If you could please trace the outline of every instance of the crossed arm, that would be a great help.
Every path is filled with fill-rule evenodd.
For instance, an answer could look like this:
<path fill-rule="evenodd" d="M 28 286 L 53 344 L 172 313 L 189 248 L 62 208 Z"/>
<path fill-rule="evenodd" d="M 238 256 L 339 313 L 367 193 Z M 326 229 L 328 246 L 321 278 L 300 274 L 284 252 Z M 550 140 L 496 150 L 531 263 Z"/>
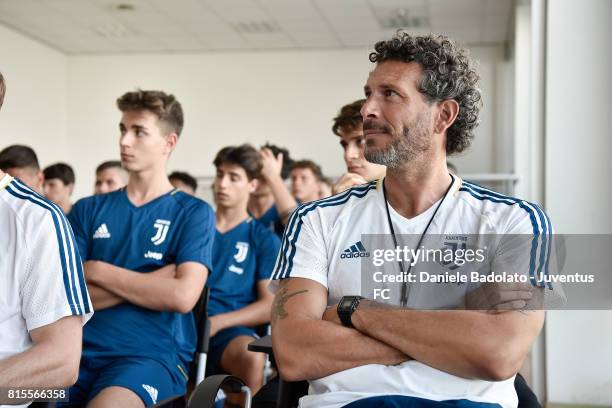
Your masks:
<path fill-rule="evenodd" d="M 364 301 L 355 312 L 352 317 L 353 324 L 357 330 L 402 351 L 417 360 L 437 369 L 465 378 L 499 381 L 510 378 L 518 372 L 531 346 L 541 329 L 544 319 L 544 311 L 509 311 L 502 313 L 491 313 L 480 311 L 463 310 L 441 311 L 428 311 L 382 308 L 373 301 Z"/>
<path fill-rule="evenodd" d="M 177 266 L 169 265 L 149 273 L 142 273 L 115 266 L 101 261 L 89 261 L 84 264 L 85 275 L 94 309 L 99 310 L 116 305 L 125 301 L 153 310 L 187 313 L 194 307 L 199 298 L 207 278 L 208 270 L 204 265 L 196 262 L 184 262 Z"/>
<path fill-rule="evenodd" d="M 77 378 L 81 353 L 82 323 L 82 316 L 67 316 L 53 323 L 35 329 L 30 332 L 33 346 L 25 351 L 0 361 L 0 387 L 5 388 L 39 388 L 43 387 L 50 388 L 63 388 L 68 387 L 75 383 Z M 0 400 L 0 404 L 5 403 L 17 403 L 14 399 L 9 401 Z"/>
<path fill-rule="evenodd" d="M 272 325 L 272 337 L 274 353 L 282 378 L 292 381 L 316 379 L 348 369 L 368 364 L 398 364 L 410 359 L 406 354 L 378 340 L 363 334 L 356 330 L 339 325 L 335 322 L 323 320 L 323 316 L 326 310 L 328 293 L 323 286 L 312 280 L 300 278 L 290 278 L 279 282 L 280 286 L 274 300 L 271 319 Z"/>
<path fill-rule="evenodd" d="M 275 298 L 272 314 L 273 346 L 282 377 L 291 381 L 320 378 L 347 369 L 367 364 L 397 364 L 412 358 L 438 369 L 461 377 L 488 380 L 500 380 L 509 378 L 517 372 L 542 326 L 545 314 L 541 311 L 493 313 L 477 311 L 417 311 L 383 308 L 373 302 L 364 301 L 353 315 L 354 329 L 341 326 L 334 307 L 327 309 L 327 290 L 321 285 L 308 279 L 290 278 L 282 282 Z"/>

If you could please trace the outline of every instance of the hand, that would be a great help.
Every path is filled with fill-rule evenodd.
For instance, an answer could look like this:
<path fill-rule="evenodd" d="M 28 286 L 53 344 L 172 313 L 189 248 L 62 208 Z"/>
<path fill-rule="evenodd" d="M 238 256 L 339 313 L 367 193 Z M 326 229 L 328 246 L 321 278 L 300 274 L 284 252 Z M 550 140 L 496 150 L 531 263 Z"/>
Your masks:
<path fill-rule="evenodd" d="M 524 310 L 530 302 L 534 296 L 534 291 L 535 287 L 528 283 L 488 283 L 480 286 L 468 294 L 466 298 L 466 308 L 470 310 L 482 310 L 494 313 L 500 313 L 508 311 Z"/>
<path fill-rule="evenodd" d="M 348 172 L 350 173 L 346 173 L 337 180 L 332 187 L 332 194 L 338 194 L 346 190 L 351 187 L 367 183 L 367 180 L 358 174 Z"/>
<path fill-rule="evenodd" d="M 224 327 L 222 327 L 222 320 L 221 315 L 216 315 L 208 318 L 210 330 L 209 335 L 211 337 L 215 336 L 218 332 L 224 329 Z"/>
<path fill-rule="evenodd" d="M 325 311 L 322 317 L 323 320 L 338 324 L 338 325 L 342 326 L 342 323 L 337 313 L 337 305 L 332 305 L 334 306 L 328 306 Z"/>
<path fill-rule="evenodd" d="M 276 177 L 280 177 L 282 171 L 283 161 L 283 155 L 284 154 L 280 153 L 275 157 L 272 151 L 268 148 L 264 148 L 260 150 L 260 154 L 262 161 L 262 169 L 261 173 L 264 179 L 270 180 Z"/>

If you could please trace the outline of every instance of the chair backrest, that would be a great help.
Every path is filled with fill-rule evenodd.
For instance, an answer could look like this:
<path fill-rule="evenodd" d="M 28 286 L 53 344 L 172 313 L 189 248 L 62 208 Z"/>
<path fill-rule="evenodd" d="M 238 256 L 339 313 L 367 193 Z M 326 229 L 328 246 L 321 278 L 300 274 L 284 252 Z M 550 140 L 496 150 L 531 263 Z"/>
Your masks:
<path fill-rule="evenodd" d="M 210 290 L 208 286 L 205 286 L 198 302 L 193 310 L 197 333 L 197 343 L 196 352 L 203 353 L 208 353 L 210 329 L 207 312 L 210 295 Z"/>

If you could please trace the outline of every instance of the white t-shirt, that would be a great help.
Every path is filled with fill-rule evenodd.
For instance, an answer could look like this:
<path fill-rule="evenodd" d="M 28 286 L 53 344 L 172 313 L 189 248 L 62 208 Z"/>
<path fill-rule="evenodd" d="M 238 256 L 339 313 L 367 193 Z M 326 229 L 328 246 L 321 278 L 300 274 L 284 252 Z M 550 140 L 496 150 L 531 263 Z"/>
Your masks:
<path fill-rule="evenodd" d="M 81 261 L 69 224 L 59 207 L 43 198 L 16 179 L 7 175 L 0 180 L 0 346 L 0 360 L 18 354 L 30 348 L 32 344 L 29 332 L 42 326 L 50 324 L 66 316 L 77 315 L 83 316 L 83 325 L 92 316 L 93 309 L 86 287 Z"/>
<path fill-rule="evenodd" d="M 333 197 L 302 205 L 290 218 L 272 277 L 271 288 L 276 290 L 279 279 L 298 277 L 312 279 L 328 289 L 328 305 L 336 305 L 343 295 L 362 295 L 361 254 L 372 255 L 364 245 L 363 234 L 390 234 L 381 180 L 350 189 Z M 436 369 L 418 361 L 412 360 L 393 366 L 371 364 L 350 369 L 310 382 L 309 394 L 300 400 L 300 407 L 334 408 L 343 406 L 358 399 L 380 395 L 400 395 L 413 396 L 437 401 L 459 399 L 500 404 L 505 408 L 516 407 L 518 402 L 514 386 L 514 378 L 498 382 L 464 379 Z M 455 177 L 426 234 L 436 234 L 452 239 L 461 234 L 533 234 L 533 253 L 523 262 L 526 267 L 544 268 L 550 251 L 545 240 L 552 232 L 550 221 L 544 212 L 534 204 L 506 196 L 467 182 Z M 440 202 L 412 219 L 406 219 L 389 207 L 391 218 L 396 234 L 413 234 L 420 237 L 435 211 Z M 410 291 L 408 307 L 432 297 L 430 292 L 419 292 L 418 288 Z M 467 284 L 460 287 L 460 297 L 464 296 Z"/>

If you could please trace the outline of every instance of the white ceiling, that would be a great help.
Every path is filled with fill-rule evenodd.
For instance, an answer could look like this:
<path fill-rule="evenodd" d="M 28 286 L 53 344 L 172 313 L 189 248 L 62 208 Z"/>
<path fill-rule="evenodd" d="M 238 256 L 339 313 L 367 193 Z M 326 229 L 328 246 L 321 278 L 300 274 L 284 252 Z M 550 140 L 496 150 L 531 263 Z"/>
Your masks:
<path fill-rule="evenodd" d="M 513 0 L 0 0 L 0 23 L 69 54 L 85 54 L 143 52 L 168 52 L 332 48 L 371 47 L 375 41 L 388 38 L 394 33 L 395 28 L 385 28 L 384 23 L 394 27 L 403 26 L 417 20 L 425 24 L 420 28 L 409 28 L 410 32 L 443 33 L 465 44 L 492 44 L 505 42 L 509 35 Z M 127 5 L 133 10 L 118 10 L 120 4 Z"/>

